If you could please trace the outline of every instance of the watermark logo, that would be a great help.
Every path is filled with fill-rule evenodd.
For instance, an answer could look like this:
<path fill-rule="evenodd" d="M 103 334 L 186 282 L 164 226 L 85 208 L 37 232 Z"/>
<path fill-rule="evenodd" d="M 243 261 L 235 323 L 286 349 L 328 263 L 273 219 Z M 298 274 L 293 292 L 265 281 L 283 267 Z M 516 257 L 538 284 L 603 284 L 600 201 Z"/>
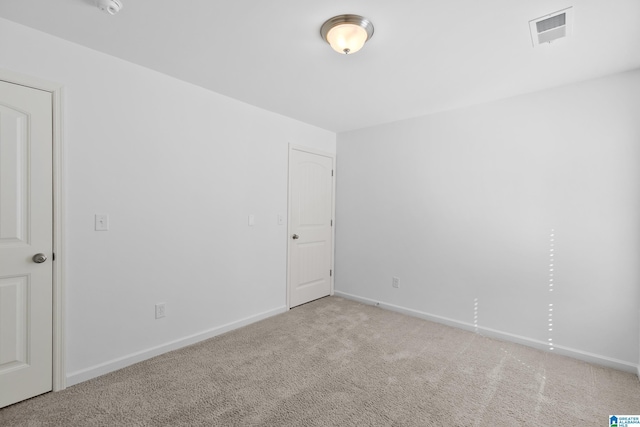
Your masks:
<path fill-rule="evenodd" d="M 640 427 L 640 415 L 609 415 L 609 427 Z"/>

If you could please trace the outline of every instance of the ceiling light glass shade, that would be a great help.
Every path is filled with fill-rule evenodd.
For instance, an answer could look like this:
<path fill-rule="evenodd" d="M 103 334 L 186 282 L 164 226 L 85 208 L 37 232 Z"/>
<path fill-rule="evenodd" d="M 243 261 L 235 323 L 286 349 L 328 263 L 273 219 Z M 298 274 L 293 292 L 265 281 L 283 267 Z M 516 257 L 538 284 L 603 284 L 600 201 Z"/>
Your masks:
<path fill-rule="evenodd" d="M 343 54 L 351 54 L 360 50 L 364 45 L 366 41 L 372 37 L 374 31 L 373 24 L 368 20 L 358 15 L 340 15 L 327 20 L 321 28 L 321 35 L 331 46 L 337 52 Z"/>
<path fill-rule="evenodd" d="M 327 35 L 327 41 L 336 52 L 348 54 L 349 53 L 355 53 L 363 47 L 368 37 L 366 31 L 360 26 L 352 24 L 343 24 L 330 29 Z"/>

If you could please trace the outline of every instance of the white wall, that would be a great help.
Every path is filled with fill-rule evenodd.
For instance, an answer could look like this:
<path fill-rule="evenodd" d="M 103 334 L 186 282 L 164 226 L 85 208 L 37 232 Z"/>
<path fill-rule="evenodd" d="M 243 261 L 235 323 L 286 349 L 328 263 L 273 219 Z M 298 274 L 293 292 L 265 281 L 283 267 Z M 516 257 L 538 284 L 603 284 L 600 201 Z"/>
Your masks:
<path fill-rule="evenodd" d="M 474 300 L 478 298 L 478 325 L 483 332 L 541 347 L 551 338 L 559 351 L 635 372 L 639 357 L 638 327 L 640 222 L 640 70 L 470 108 L 432 115 L 338 135 L 338 152 L 335 285 L 337 292 L 383 303 L 390 307 L 414 310 L 416 314 L 445 318 L 460 326 L 474 329 Z M 549 292 L 551 229 L 555 233 L 554 292 Z M 548 333 L 548 306 L 553 303 L 553 331 Z M 391 288 L 392 275 L 400 278 L 400 289 Z"/>
<path fill-rule="evenodd" d="M 4 20 L 0 18 L 0 67 L 63 84 L 66 89 L 65 128 L 67 217 L 67 372 L 71 384 L 171 348 L 170 343 L 235 322 L 275 313 L 285 308 L 286 276 L 286 225 L 277 226 L 277 214 L 286 215 L 288 142 L 335 152 L 335 134 L 250 106 L 169 77 Z M 94 232 L 95 213 L 110 214 L 111 229 L 107 232 Z M 154 303 L 166 302 L 166 319 L 154 320 Z M 247 227 L 247 214 L 255 214 L 257 225 Z"/>

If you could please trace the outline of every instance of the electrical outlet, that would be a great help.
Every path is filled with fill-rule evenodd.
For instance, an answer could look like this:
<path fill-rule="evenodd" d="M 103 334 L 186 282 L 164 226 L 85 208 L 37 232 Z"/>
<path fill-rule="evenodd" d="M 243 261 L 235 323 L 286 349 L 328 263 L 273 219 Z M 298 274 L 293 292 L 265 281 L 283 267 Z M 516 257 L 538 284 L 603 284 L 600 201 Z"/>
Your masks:
<path fill-rule="evenodd" d="M 155 318 L 157 319 L 165 317 L 165 303 L 157 303 L 155 306 Z"/>
<path fill-rule="evenodd" d="M 399 288 L 400 283 L 400 279 L 397 277 L 392 277 L 392 287 L 395 288 Z"/>

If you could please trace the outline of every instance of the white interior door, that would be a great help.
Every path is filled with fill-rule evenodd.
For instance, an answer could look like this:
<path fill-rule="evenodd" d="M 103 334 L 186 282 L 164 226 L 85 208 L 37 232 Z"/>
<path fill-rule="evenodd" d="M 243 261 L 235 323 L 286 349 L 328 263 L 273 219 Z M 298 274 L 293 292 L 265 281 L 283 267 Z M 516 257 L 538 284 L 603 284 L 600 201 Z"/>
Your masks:
<path fill-rule="evenodd" d="M 52 249 L 53 245 L 52 192 L 52 95 L 48 92 L 0 81 L 0 408 L 51 390 L 52 386 Z"/>
<path fill-rule="evenodd" d="M 332 294 L 333 237 L 333 156 L 306 151 L 292 147 L 290 151 L 289 168 L 290 179 L 289 188 L 289 308 Z"/>

